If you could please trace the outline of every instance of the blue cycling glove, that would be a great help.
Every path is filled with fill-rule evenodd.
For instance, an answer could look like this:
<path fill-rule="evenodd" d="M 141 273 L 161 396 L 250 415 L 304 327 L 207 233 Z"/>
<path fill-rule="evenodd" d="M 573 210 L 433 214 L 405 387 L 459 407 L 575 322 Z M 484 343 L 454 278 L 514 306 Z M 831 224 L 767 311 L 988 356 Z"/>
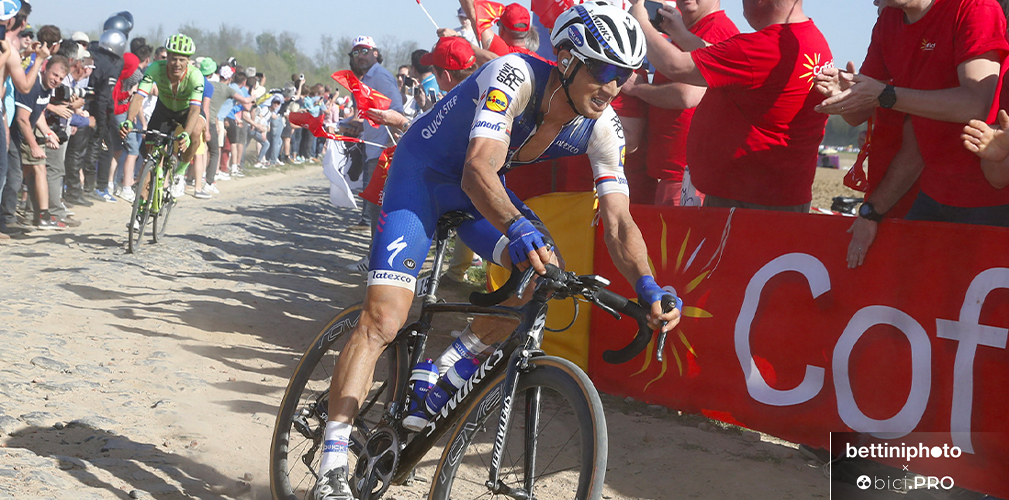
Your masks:
<path fill-rule="evenodd" d="M 661 300 L 663 296 L 668 295 L 673 296 L 673 294 L 659 287 L 652 276 L 643 276 L 635 283 L 635 290 L 638 296 L 639 304 L 649 309 L 653 303 Z M 678 297 L 674 296 L 675 300 L 675 307 L 682 312 L 683 304 L 682 300 Z"/>
<path fill-rule="evenodd" d="M 514 266 L 528 261 L 528 253 L 548 245 L 544 242 L 544 235 L 525 217 L 519 217 L 508 228 L 506 235 L 509 241 L 508 247 L 509 255 Z"/>

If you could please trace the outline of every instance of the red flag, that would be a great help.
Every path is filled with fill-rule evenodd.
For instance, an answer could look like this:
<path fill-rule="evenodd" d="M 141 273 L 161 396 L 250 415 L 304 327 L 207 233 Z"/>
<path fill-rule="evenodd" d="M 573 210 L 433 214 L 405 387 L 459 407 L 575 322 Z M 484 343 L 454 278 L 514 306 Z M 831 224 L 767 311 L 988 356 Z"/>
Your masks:
<path fill-rule="evenodd" d="M 380 206 L 384 203 L 384 188 L 392 158 L 397 146 L 393 146 L 384 150 L 379 158 L 378 163 L 370 179 L 369 183 L 366 187 L 360 194 L 361 198 Z"/>
<path fill-rule="evenodd" d="M 323 125 L 323 116 L 314 116 L 310 113 L 306 111 L 300 112 L 293 112 L 289 114 L 289 120 L 292 125 L 300 126 L 306 128 L 316 137 L 332 139 L 337 141 L 354 142 L 362 142 L 361 139 L 350 137 L 332 134 L 326 131 Z"/>
<path fill-rule="evenodd" d="M 531 5 L 531 11 L 537 15 L 541 23 L 549 29 L 552 29 L 557 18 L 564 12 L 570 8 L 576 3 L 572 0 L 532 0 Z"/>
<path fill-rule="evenodd" d="M 365 119 L 373 127 L 377 127 L 381 125 L 373 121 L 367 116 L 367 110 L 371 109 L 388 110 L 391 104 L 391 99 L 376 91 L 360 81 L 352 71 L 348 70 L 343 70 L 332 73 L 332 78 L 338 83 L 351 91 L 357 104 L 359 118 Z"/>
<path fill-rule="evenodd" d="M 503 4 L 486 0 L 476 0 L 474 6 L 477 23 L 476 31 L 478 39 L 485 30 L 490 28 L 500 19 L 504 12 L 505 7 Z"/>

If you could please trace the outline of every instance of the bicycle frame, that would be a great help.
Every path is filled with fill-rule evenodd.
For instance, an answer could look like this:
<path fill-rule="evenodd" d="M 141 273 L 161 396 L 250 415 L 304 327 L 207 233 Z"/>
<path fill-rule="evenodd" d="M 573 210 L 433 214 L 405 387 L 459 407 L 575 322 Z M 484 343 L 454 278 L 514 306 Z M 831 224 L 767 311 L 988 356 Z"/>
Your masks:
<path fill-rule="evenodd" d="M 149 160 L 153 162 L 155 167 L 152 171 L 150 182 L 154 182 L 154 194 L 151 200 L 146 200 L 149 205 L 148 211 L 152 214 L 158 214 L 161 210 L 164 199 L 163 192 L 166 173 L 174 168 L 165 168 L 165 161 L 171 162 L 176 158 L 175 144 L 174 140 L 169 136 L 156 131 L 145 131 L 145 134 L 153 135 L 158 139 L 154 140 L 148 140 L 148 145 L 154 147 L 145 156 L 145 160 Z M 146 181 L 141 178 L 140 182 Z"/>
<path fill-rule="evenodd" d="M 416 434 L 403 449 L 400 455 L 400 463 L 392 482 L 399 485 L 405 481 L 427 453 L 459 420 L 469 405 L 467 399 L 471 394 L 479 393 L 505 370 L 506 374 L 502 399 L 501 416 L 495 443 L 488 486 L 498 494 L 503 486 L 498 479 L 498 470 L 511 416 L 511 403 L 514 398 L 517 379 L 520 372 L 528 368 L 529 359 L 543 354 L 540 348 L 547 310 L 548 292 L 538 289 L 530 302 L 521 307 L 492 306 L 482 307 L 467 303 L 438 303 L 434 294 L 437 290 L 450 232 L 439 224 L 434 265 L 428 289 L 424 296 L 419 319 L 401 331 L 394 341 L 399 343 L 397 352 L 413 352 L 409 360 L 394 360 L 399 366 L 395 373 L 405 374 L 420 361 L 426 347 L 427 335 L 432 328 L 432 318 L 437 314 L 458 313 L 491 316 L 520 320 L 518 327 L 481 365 L 477 371 L 429 422 L 427 426 Z M 409 396 L 407 384 L 395 380 L 395 391 L 386 415 L 386 422 L 400 422 Z M 535 435 L 527 436 L 535 447 Z M 527 484 L 527 491 L 531 491 L 533 485 Z"/>

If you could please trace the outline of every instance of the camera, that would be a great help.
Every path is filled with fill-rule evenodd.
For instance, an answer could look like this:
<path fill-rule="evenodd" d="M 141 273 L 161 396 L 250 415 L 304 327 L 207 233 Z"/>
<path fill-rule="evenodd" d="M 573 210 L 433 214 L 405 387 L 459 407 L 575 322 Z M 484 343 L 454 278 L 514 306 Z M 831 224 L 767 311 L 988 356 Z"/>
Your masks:
<path fill-rule="evenodd" d="M 61 145 L 67 142 L 69 138 L 67 132 L 60 123 L 60 118 L 56 115 L 47 113 L 46 122 L 58 140 Z"/>
<path fill-rule="evenodd" d="M 60 85 L 53 90 L 52 99 L 57 103 L 63 103 L 68 102 L 74 98 L 80 98 L 87 99 L 92 98 L 95 94 L 93 88 L 85 87 L 76 88 L 64 85 Z"/>
<path fill-rule="evenodd" d="M 299 74 L 299 81 L 305 81 L 305 76 L 302 72 L 302 74 Z"/>

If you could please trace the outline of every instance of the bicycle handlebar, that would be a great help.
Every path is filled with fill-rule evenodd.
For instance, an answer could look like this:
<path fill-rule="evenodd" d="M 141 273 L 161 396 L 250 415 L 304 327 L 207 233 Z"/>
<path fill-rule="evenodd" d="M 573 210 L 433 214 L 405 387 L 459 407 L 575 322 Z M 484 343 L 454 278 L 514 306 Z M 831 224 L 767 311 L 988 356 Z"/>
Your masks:
<path fill-rule="evenodd" d="M 569 295 L 582 295 L 619 320 L 621 313 L 633 318 L 638 324 L 638 331 L 634 339 L 626 346 L 617 350 L 607 350 L 602 355 L 604 362 L 611 364 L 620 364 L 628 362 L 646 349 L 654 332 L 649 328 L 647 317 L 649 309 L 616 293 L 604 288 L 609 283 L 594 276 L 577 276 L 573 273 L 566 272 L 548 263 L 543 277 L 558 283 Z M 499 304 L 518 291 L 518 298 L 535 275 L 535 270 L 531 267 L 522 272 L 513 267 L 510 277 L 501 287 L 490 293 L 473 292 L 470 296 L 470 302 L 477 306 L 488 307 Z M 682 311 L 682 301 L 671 294 L 665 294 L 662 299 L 662 308 L 664 312 L 669 312 L 675 307 Z M 666 335 L 660 331 L 658 340 L 657 359 L 662 362 Z"/>

